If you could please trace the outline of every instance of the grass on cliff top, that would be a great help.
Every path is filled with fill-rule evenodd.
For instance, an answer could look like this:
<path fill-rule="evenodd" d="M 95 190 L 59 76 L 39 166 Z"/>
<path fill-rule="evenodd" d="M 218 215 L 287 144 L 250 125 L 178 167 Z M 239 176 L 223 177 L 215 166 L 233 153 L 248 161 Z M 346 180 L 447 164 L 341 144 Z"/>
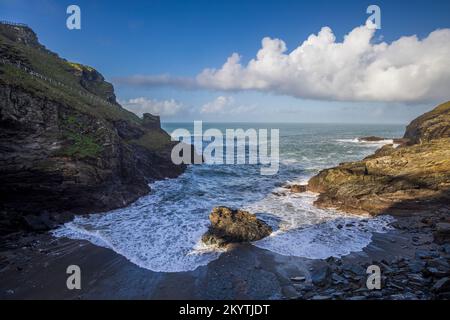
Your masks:
<path fill-rule="evenodd" d="M 118 105 L 113 105 L 97 102 L 84 95 L 79 94 L 78 90 L 87 93 L 96 92 L 99 97 L 104 98 L 112 92 L 112 85 L 105 81 L 91 81 L 87 83 L 88 91 L 80 84 L 81 74 L 84 70 L 95 72 L 93 68 L 78 63 L 70 62 L 43 48 L 36 46 L 31 46 L 9 40 L 14 37 L 5 36 L 5 27 L 0 24 L 0 52 L 6 53 L 9 59 L 25 62 L 36 72 L 56 81 L 66 84 L 71 89 L 32 76 L 23 70 L 11 65 L 0 65 L 0 82 L 14 87 L 18 87 L 34 96 L 47 100 L 55 101 L 74 109 L 74 113 L 87 114 L 97 118 L 112 122 L 119 120 L 123 120 L 140 127 L 143 121 L 136 115 Z M 75 131 L 66 132 L 69 139 L 73 141 L 73 147 L 64 150 L 65 155 L 76 156 L 94 156 L 101 152 L 101 146 L 96 143 L 95 137 L 84 137 Z M 170 144 L 170 138 L 163 130 L 151 130 L 139 139 L 126 142 L 142 146 L 150 150 L 159 151 Z"/>
<path fill-rule="evenodd" d="M 10 84 L 21 87 L 25 90 L 44 98 L 54 99 L 68 103 L 80 111 L 112 121 L 121 119 L 133 122 L 138 124 L 142 123 L 141 119 L 131 112 L 118 105 L 114 106 L 93 101 L 86 97 L 77 93 L 79 91 L 87 93 L 98 92 L 97 96 L 103 99 L 105 94 L 111 85 L 106 82 L 100 82 L 97 84 L 92 84 L 91 92 L 85 89 L 80 83 L 80 78 L 75 75 L 83 69 L 93 70 L 92 68 L 75 63 L 59 58 L 56 54 L 37 48 L 24 45 L 24 44 L 13 42 L 7 38 L 0 32 L 0 46 L 7 49 L 8 53 L 19 56 L 26 59 L 29 63 L 34 71 L 54 80 L 61 82 L 69 86 L 73 90 L 69 90 L 65 88 L 31 76 L 22 70 L 10 65 L 0 65 L 3 72 L 0 77 L 6 84 Z"/>

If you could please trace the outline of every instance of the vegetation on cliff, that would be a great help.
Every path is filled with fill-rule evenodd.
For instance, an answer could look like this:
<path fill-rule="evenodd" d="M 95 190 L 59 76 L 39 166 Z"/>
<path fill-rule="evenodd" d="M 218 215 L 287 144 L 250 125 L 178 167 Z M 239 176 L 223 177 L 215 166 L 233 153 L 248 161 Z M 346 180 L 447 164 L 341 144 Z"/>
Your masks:
<path fill-rule="evenodd" d="M 0 173 L 2 177 L 0 188 L 0 233 L 10 232 L 30 225 L 29 221 L 36 221 L 36 217 L 45 216 L 48 227 L 67 219 L 74 213 L 90 213 L 107 210 L 126 205 L 149 191 L 148 182 L 157 179 L 177 176 L 184 170 L 184 166 L 175 166 L 170 159 L 171 143 L 169 135 L 160 128 L 159 118 L 148 114 L 142 119 L 121 107 L 116 101 L 113 86 L 104 80 L 103 76 L 93 68 L 76 63 L 66 61 L 40 44 L 35 33 L 29 27 L 0 24 L 0 150 Z"/>

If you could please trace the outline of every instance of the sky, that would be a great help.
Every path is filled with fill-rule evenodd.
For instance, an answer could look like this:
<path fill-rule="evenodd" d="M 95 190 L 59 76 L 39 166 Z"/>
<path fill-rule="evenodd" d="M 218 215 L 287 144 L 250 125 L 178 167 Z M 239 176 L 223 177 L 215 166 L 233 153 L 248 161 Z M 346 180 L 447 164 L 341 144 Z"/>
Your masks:
<path fill-rule="evenodd" d="M 119 103 L 139 115 L 145 112 L 159 114 L 163 121 L 187 121 L 198 120 L 224 122 L 230 121 L 265 122 L 407 123 L 417 116 L 450 98 L 450 1 L 370 1 L 230 0 L 208 1 L 204 0 L 122 1 L 0 0 L 0 19 L 26 23 L 37 33 L 42 44 L 68 60 L 92 66 L 114 84 Z M 66 27 L 67 7 L 74 4 L 81 8 L 81 30 L 70 30 Z M 365 11 L 373 3 L 380 8 L 381 29 L 373 29 L 374 25 L 366 22 L 370 15 Z"/>

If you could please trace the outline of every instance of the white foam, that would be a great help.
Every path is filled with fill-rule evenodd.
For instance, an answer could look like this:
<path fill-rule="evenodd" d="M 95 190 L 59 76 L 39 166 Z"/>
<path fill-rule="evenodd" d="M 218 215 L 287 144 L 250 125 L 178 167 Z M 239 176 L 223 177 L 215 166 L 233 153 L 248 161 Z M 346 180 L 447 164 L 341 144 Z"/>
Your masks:
<path fill-rule="evenodd" d="M 104 214 L 98 214 L 85 217 L 77 217 L 73 222 L 65 224 L 62 228 L 58 229 L 54 232 L 55 236 L 87 240 L 97 245 L 109 248 L 122 255 L 132 262 L 141 267 L 155 271 L 172 272 L 188 271 L 204 265 L 217 258 L 221 251 L 201 245 L 200 240 L 208 225 L 208 217 L 204 214 L 205 210 L 193 199 L 190 206 L 186 206 L 186 202 L 180 199 L 179 204 L 176 200 L 170 204 L 161 199 L 168 195 L 172 196 L 182 185 L 175 180 L 164 180 L 155 184 L 152 188 L 164 188 L 165 190 L 142 198 L 137 202 L 129 207 L 117 210 Z M 196 210 L 200 210 L 198 215 L 192 214 Z"/>
<path fill-rule="evenodd" d="M 388 144 L 394 144 L 394 140 L 392 139 L 385 139 L 377 141 L 368 141 L 362 140 L 358 138 L 353 138 L 355 139 L 336 139 L 337 142 L 342 143 L 359 144 L 357 145 L 365 146 L 369 147 L 380 146 L 380 147 Z"/>
<path fill-rule="evenodd" d="M 302 257 L 313 259 L 324 259 L 332 256 L 339 257 L 355 252 L 360 251 L 370 243 L 374 232 L 385 232 L 390 229 L 389 224 L 394 218 L 387 216 L 373 218 L 351 215 L 333 210 L 322 210 L 312 206 L 317 195 L 310 193 L 295 195 L 287 193 L 278 197 L 282 207 L 275 210 L 272 199 L 265 199 L 248 207 L 249 210 L 273 213 L 268 215 L 261 214 L 260 217 L 277 229 L 273 232 L 271 236 L 254 243 L 258 247 L 272 251 L 282 255 Z"/>
<path fill-rule="evenodd" d="M 348 215 L 332 210 L 321 210 L 312 205 L 317 195 L 310 193 L 294 194 L 283 188 L 276 188 L 280 183 L 303 184 L 307 183 L 309 176 L 319 169 L 332 166 L 341 161 L 358 158 L 372 150 L 358 146 L 377 147 L 373 143 L 349 142 L 333 142 L 337 148 L 322 150 L 322 144 L 329 149 L 330 139 L 323 139 L 312 147 L 300 149 L 296 135 L 291 142 L 285 142 L 292 147 L 282 154 L 284 160 L 279 173 L 275 177 L 261 176 L 258 166 L 214 165 L 203 164 L 189 167 L 186 173 L 177 178 L 159 181 L 151 184 L 152 192 L 128 207 L 101 214 L 79 217 L 53 232 L 55 236 L 87 240 L 96 245 L 112 249 L 140 267 L 159 272 L 179 272 L 193 270 L 218 258 L 223 251 L 213 247 L 206 246 L 201 243 L 201 237 L 209 225 L 208 216 L 212 208 L 219 205 L 246 209 L 257 214 L 260 218 L 268 222 L 276 231 L 269 237 L 253 244 L 258 247 L 273 251 L 280 254 L 318 259 L 334 256 L 341 256 L 355 251 L 359 251 L 369 244 L 373 232 L 385 232 L 391 218 L 385 217 L 370 219 Z M 347 156 L 346 150 L 355 151 L 351 156 Z M 277 190 L 281 195 L 272 195 Z"/>

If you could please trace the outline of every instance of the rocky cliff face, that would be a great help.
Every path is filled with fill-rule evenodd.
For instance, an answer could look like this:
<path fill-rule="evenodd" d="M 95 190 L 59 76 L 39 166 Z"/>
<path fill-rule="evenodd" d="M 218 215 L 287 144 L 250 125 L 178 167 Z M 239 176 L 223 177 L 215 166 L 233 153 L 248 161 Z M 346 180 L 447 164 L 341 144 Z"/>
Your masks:
<path fill-rule="evenodd" d="M 440 105 L 431 111 L 417 118 L 408 125 L 405 133 L 404 138 L 409 139 L 411 144 L 415 144 L 423 142 L 428 142 L 432 140 L 443 138 L 450 138 L 450 102 L 447 102 Z"/>
<path fill-rule="evenodd" d="M 184 166 L 173 165 L 170 158 L 170 152 L 173 145 L 168 134 L 160 128 L 159 118 L 149 115 L 141 119 L 121 107 L 116 101 L 112 85 L 106 82 L 101 74 L 89 67 L 63 60 L 40 45 L 34 32 L 29 28 L 0 24 L 0 57 L 5 63 L 0 63 L 0 176 L 0 233 L 12 232 L 22 228 L 46 229 L 68 219 L 74 214 L 99 212 L 126 205 L 150 191 L 147 183 L 153 180 L 177 176 L 183 172 Z M 35 76 L 32 72 L 42 75 L 46 79 Z"/>
<path fill-rule="evenodd" d="M 409 144 L 395 148 L 391 145 L 383 147 L 374 154 L 361 161 L 342 164 L 334 168 L 324 170 L 310 180 L 308 186 L 309 190 L 320 193 L 316 205 L 320 207 L 332 207 L 349 212 L 358 213 L 368 213 L 374 215 L 386 213 L 397 215 L 408 215 L 438 208 L 450 209 L 450 101 L 439 106 L 432 111 L 414 120 L 407 128 L 405 138 L 409 140 Z"/>

